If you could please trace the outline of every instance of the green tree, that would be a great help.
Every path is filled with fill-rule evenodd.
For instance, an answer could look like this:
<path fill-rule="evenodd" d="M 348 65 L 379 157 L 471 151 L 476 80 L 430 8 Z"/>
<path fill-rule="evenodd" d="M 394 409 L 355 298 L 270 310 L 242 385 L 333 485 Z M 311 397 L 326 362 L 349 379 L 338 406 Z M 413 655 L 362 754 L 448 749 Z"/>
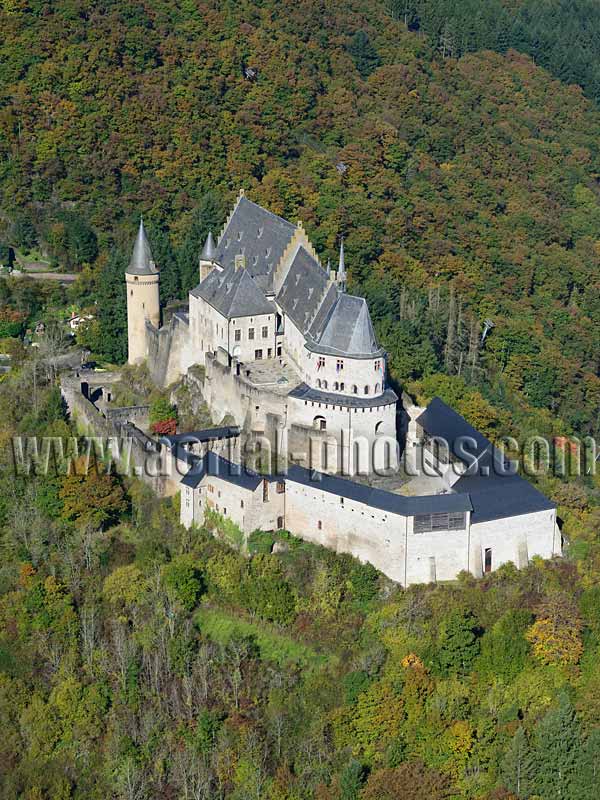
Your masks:
<path fill-rule="evenodd" d="M 359 30 L 354 35 L 348 45 L 348 50 L 354 61 L 356 68 L 363 79 L 365 79 L 380 66 L 381 62 L 378 52 L 371 42 L 367 33 L 363 30 Z"/>
<path fill-rule="evenodd" d="M 567 694 L 561 693 L 557 707 L 550 710 L 540 721 L 536 727 L 534 735 L 534 744 L 535 776 L 533 788 L 545 800 L 564 800 L 572 797 L 578 770 L 578 765 L 581 749 L 581 733 L 574 709 Z"/>
<path fill-rule="evenodd" d="M 442 675 L 459 674 L 465 674 L 469 672 L 479 651 L 479 641 L 476 634 L 477 626 L 474 616 L 469 612 L 457 610 L 452 612 L 443 619 L 438 637 L 437 650 L 435 660 L 438 668 Z"/>
<path fill-rule="evenodd" d="M 527 798 L 531 793 L 535 776 L 535 763 L 527 737 L 523 727 L 519 726 L 509 745 L 502 760 L 500 773 L 503 785 L 519 798 Z"/>
<path fill-rule="evenodd" d="M 181 555 L 172 560 L 169 564 L 164 565 L 161 571 L 162 581 L 167 592 L 175 603 L 179 605 L 186 611 L 191 611 L 197 603 L 199 598 L 205 589 L 205 583 L 203 575 L 194 559 L 188 555 Z"/>

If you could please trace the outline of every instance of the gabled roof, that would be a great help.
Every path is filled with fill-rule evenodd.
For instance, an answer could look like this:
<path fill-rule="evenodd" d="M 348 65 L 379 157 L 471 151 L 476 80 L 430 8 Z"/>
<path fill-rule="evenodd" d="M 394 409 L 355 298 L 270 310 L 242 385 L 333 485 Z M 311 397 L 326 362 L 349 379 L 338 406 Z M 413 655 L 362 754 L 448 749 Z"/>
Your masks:
<path fill-rule="evenodd" d="M 300 246 L 293 259 L 285 279 L 277 296 L 277 302 L 283 310 L 293 321 L 302 333 L 307 333 L 320 307 L 329 284 L 329 276 L 317 261 L 304 247 Z"/>
<path fill-rule="evenodd" d="M 131 258 L 126 271 L 127 274 L 146 275 L 156 274 L 158 270 L 154 261 L 143 223 L 143 219 L 141 219 Z"/>
<path fill-rule="evenodd" d="M 287 472 L 289 480 L 368 505 L 373 508 L 404 516 L 412 516 L 419 514 L 458 512 L 470 511 L 472 507 L 468 494 L 448 494 L 420 496 L 405 496 L 374 488 L 342 478 L 292 465 Z"/>
<path fill-rule="evenodd" d="M 355 296 L 339 293 L 324 329 L 314 349 L 320 352 L 360 357 L 373 357 L 380 355 L 382 351 L 377 342 L 373 328 L 366 300 Z"/>
<path fill-rule="evenodd" d="M 194 464 L 190 470 L 181 481 L 184 486 L 196 488 L 205 476 L 214 476 L 245 489 L 253 492 L 263 480 L 263 476 L 253 472 L 242 466 L 229 461 L 210 450 L 203 458 L 196 457 Z"/>
<path fill-rule="evenodd" d="M 415 420 L 429 436 L 435 436 L 445 440 L 450 450 L 458 459 L 469 463 L 480 458 L 487 451 L 492 447 L 491 442 L 481 433 L 472 426 L 459 414 L 438 397 L 434 397 L 423 413 Z"/>
<path fill-rule="evenodd" d="M 470 496 L 473 508 L 472 523 L 477 523 L 527 514 L 546 510 L 550 511 L 556 508 L 555 504 L 539 491 L 527 480 L 517 474 L 511 475 L 499 475 L 492 470 L 486 475 L 479 470 L 477 474 L 463 476 L 453 485 L 453 490 L 462 493 L 466 493 Z"/>
<path fill-rule="evenodd" d="M 237 426 L 223 426 L 206 429 L 202 429 L 179 434 L 161 436 L 160 441 L 172 446 L 178 444 L 191 444 L 200 443 L 227 438 L 232 438 L 240 435 L 241 429 Z"/>
<path fill-rule="evenodd" d="M 266 299 L 265 295 L 245 268 L 237 268 L 232 266 L 221 272 L 215 269 L 191 292 L 194 296 L 202 298 L 228 319 L 237 317 L 256 316 L 263 314 L 275 314 L 275 305 Z"/>
<path fill-rule="evenodd" d="M 428 435 L 444 439 L 455 456 L 469 465 L 468 471 L 453 484 L 452 491 L 470 496 L 473 508 L 472 522 L 476 523 L 554 509 L 555 504 L 519 475 L 510 464 L 506 463 L 503 454 L 482 434 L 453 409 L 436 397 L 416 420 Z"/>
<path fill-rule="evenodd" d="M 236 205 L 218 241 L 214 260 L 225 268 L 234 265 L 236 255 L 244 254 L 246 268 L 252 277 L 260 277 L 265 290 L 269 288 L 271 276 L 295 230 L 295 225 L 254 203 L 242 195 Z"/>

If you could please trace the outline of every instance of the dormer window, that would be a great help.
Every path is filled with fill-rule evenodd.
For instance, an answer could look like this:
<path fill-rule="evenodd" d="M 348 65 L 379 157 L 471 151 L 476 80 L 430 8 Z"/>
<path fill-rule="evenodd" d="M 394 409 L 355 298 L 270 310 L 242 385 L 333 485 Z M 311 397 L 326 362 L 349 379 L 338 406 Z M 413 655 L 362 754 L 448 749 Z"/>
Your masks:
<path fill-rule="evenodd" d="M 314 288 L 312 287 L 310 287 L 308 291 L 308 296 L 309 300 L 311 298 L 314 291 Z"/>
<path fill-rule="evenodd" d="M 244 232 L 240 230 L 237 235 L 237 240 L 240 241 L 242 240 L 243 233 Z"/>
<path fill-rule="evenodd" d="M 257 238 L 261 238 L 262 234 L 263 234 L 264 228 L 263 227 L 259 227 L 257 233 Z"/>
<path fill-rule="evenodd" d="M 225 245 L 226 250 L 229 246 L 230 244 L 230 239 L 228 238 L 227 240 L 226 238 Z"/>
<path fill-rule="evenodd" d="M 265 252 L 266 257 L 268 258 L 270 256 L 271 252 L 271 248 L 267 248 Z"/>

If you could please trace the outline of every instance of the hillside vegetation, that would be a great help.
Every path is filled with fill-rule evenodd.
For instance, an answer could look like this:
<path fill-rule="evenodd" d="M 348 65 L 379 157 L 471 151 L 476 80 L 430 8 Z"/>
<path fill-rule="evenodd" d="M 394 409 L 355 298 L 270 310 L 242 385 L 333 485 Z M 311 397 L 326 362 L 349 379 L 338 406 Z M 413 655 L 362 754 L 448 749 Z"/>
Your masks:
<path fill-rule="evenodd" d="M 124 296 L 120 278 L 139 213 L 150 220 L 157 258 L 163 269 L 163 300 L 181 296 L 196 282 L 195 256 L 209 225 L 217 228 L 241 185 L 257 200 L 292 219 L 302 218 L 320 250 L 335 259 L 339 235 L 345 234 L 353 289 L 369 297 L 380 335 L 391 353 L 392 374 L 400 383 L 442 370 L 482 386 L 494 403 L 514 415 L 535 407 L 555 412 L 568 430 L 596 433 L 600 398 L 597 329 L 600 208 L 597 183 L 600 116 L 578 87 L 562 84 L 524 54 L 468 52 L 458 60 L 443 56 L 435 20 L 459 18 L 469 4 L 422 3 L 408 22 L 429 34 L 408 30 L 393 4 L 301 1 L 293 4 L 220 2 L 148 3 L 14 0 L 2 3 L 0 59 L 0 189 L 7 237 L 20 247 L 32 246 L 39 237 L 62 264 L 79 266 L 91 261 L 94 277 L 81 285 L 82 300 L 99 299 L 102 324 L 90 344 L 116 361 L 124 357 Z M 485 317 L 497 324 L 482 361 L 473 351 Z M 551 4 L 555 12 L 536 15 L 554 25 L 562 5 Z M 259 71 L 255 81 L 244 79 L 244 65 Z M 473 22 L 478 31 L 490 17 L 483 11 Z M 571 26 L 587 20 L 583 11 L 568 18 Z M 500 46 L 482 37 L 479 45 Z"/>
<path fill-rule="evenodd" d="M 256 532 L 240 554 L 241 533 L 214 517 L 210 529 L 186 531 L 178 523 L 177 500 L 158 501 L 137 481 L 96 471 L 68 475 L 60 458 L 58 475 L 13 475 L 11 436 L 70 438 L 78 432 L 65 417 L 49 355 L 60 346 L 67 304 L 96 306 L 97 322 L 78 334 L 79 342 L 117 363 L 125 358 L 124 270 L 140 212 L 148 224 L 165 303 L 183 297 L 195 282 L 197 253 L 210 226 L 217 231 L 240 186 L 274 211 L 303 221 L 319 250 L 335 264 L 339 237 L 344 234 L 352 289 L 367 296 L 379 335 L 389 352 L 391 377 L 422 402 L 438 393 L 488 435 L 599 433 L 600 216 L 596 48 L 600 14 L 591 0 L 489 0 L 235 2 L 88 0 L 0 0 L 0 259 L 11 245 L 82 273 L 73 288 L 0 279 L 0 347 L 14 358 L 0 384 L 0 800 L 586 800 L 597 797 L 600 750 L 600 507 L 596 476 L 544 478 L 539 484 L 557 503 L 566 538 L 565 559 L 534 563 L 519 573 L 510 564 L 483 579 L 400 590 L 368 566 L 280 534 L 277 555 L 270 534 Z M 49 333 L 39 349 L 23 347 L 19 337 L 41 317 Z M 488 318 L 495 324 L 482 346 L 482 323 Z M 128 396 L 144 387 L 130 372 Z M 255 81 L 244 78 L 244 66 L 258 71 Z"/>

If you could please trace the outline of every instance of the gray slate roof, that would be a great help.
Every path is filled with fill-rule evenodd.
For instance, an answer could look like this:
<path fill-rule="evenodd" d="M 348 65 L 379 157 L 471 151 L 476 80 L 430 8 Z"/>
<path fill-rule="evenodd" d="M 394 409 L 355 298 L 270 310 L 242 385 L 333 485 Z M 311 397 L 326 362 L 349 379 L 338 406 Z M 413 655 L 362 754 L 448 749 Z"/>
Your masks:
<path fill-rule="evenodd" d="M 256 316 L 263 314 L 274 314 L 276 309 L 273 303 L 267 300 L 264 294 L 246 269 L 240 267 L 236 272 L 235 267 L 231 266 L 222 272 L 215 269 L 192 291 L 193 296 L 202 298 L 228 319 L 237 317 Z"/>
<path fill-rule="evenodd" d="M 555 504 L 506 464 L 502 454 L 486 437 L 467 422 L 460 414 L 436 397 L 416 420 L 426 432 L 446 440 L 451 452 L 470 466 L 466 473 L 454 484 L 452 491 L 469 494 L 473 507 L 472 523 L 476 523 L 521 515 L 555 508 Z"/>
<path fill-rule="evenodd" d="M 263 480 L 263 476 L 249 470 L 241 465 L 236 464 L 210 451 L 202 458 L 196 457 L 193 465 L 189 472 L 182 478 L 181 483 L 187 487 L 196 488 L 205 476 L 219 477 L 228 482 L 250 491 L 254 491 Z"/>
<path fill-rule="evenodd" d="M 467 422 L 463 417 L 437 397 L 434 397 L 424 412 L 418 417 L 416 421 L 428 435 L 445 439 L 448 444 L 451 453 L 461 460 L 470 462 L 479 458 L 493 446 L 486 437 Z M 465 459 L 465 450 L 468 454 Z"/>
<path fill-rule="evenodd" d="M 201 252 L 200 259 L 206 261 L 214 261 L 216 254 L 216 247 L 213 236 L 212 231 L 209 231 L 208 235 Z"/>
<path fill-rule="evenodd" d="M 455 495 L 451 494 L 421 496 L 417 497 L 405 496 L 374 488 L 342 478 L 307 469 L 294 465 L 288 469 L 288 479 L 304 485 L 319 489 L 352 500 L 363 503 L 373 508 L 405 516 L 413 516 L 417 514 L 456 512 L 470 511 L 472 507 L 468 495 L 464 494 Z"/>
<path fill-rule="evenodd" d="M 380 355 L 382 351 L 377 342 L 373 328 L 366 300 L 362 298 L 340 293 L 332 309 L 324 329 L 313 350 L 325 353 L 371 358 Z"/>
<path fill-rule="evenodd" d="M 318 311 L 329 284 L 329 276 L 316 260 L 308 253 L 304 247 L 299 247 L 290 267 L 285 280 L 277 296 L 277 301 L 286 314 L 290 317 L 302 333 L 307 333 Z"/>
<path fill-rule="evenodd" d="M 227 225 L 216 246 L 215 261 L 224 267 L 235 265 L 235 255 L 244 254 L 246 267 L 251 276 L 260 280 L 256 281 L 266 290 L 270 289 L 272 282 L 272 274 L 292 236 L 295 229 L 294 225 L 242 196 L 237 204 Z"/>
<path fill-rule="evenodd" d="M 234 438 L 240 435 L 241 429 L 237 426 L 223 426 L 206 429 L 202 429 L 179 434 L 161 436 L 160 442 L 170 446 L 182 444 L 191 444 L 200 443 L 227 438 Z"/>
<path fill-rule="evenodd" d="M 141 219 L 131 258 L 126 271 L 127 274 L 146 275 L 156 274 L 158 270 L 154 261 L 143 223 L 143 219 Z"/>
<path fill-rule="evenodd" d="M 398 397 L 392 388 L 388 388 L 381 394 L 376 396 L 352 395 L 326 392 L 321 390 L 315 389 L 304 383 L 302 383 L 290 392 L 289 396 L 302 400 L 323 403 L 351 408 L 355 407 L 362 408 L 378 407 L 397 403 Z"/>

